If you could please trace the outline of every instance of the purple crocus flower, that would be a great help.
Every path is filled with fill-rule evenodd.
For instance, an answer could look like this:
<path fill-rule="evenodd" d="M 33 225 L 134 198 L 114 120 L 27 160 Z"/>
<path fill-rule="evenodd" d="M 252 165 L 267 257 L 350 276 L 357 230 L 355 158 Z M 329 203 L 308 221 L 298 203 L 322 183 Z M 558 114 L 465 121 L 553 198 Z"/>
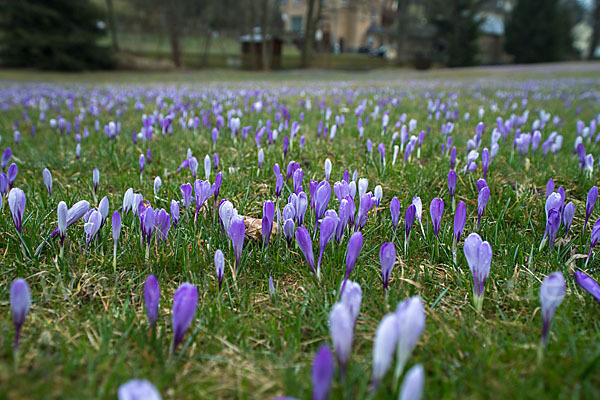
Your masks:
<path fill-rule="evenodd" d="M 229 228 L 229 236 L 231 239 L 233 246 L 235 258 L 235 272 L 237 273 L 239 269 L 242 252 L 243 248 L 245 233 L 245 226 L 243 217 L 239 215 L 232 216 Z"/>
<path fill-rule="evenodd" d="M 43 173 L 43 180 L 47 190 L 49 196 L 52 196 L 52 185 L 53 181 L 51 172 L 47 169 L 49 168 L 44 168 Z"/>
<path fill-rule="evenodd" d="M 265 248 L 268 247 L 271 234 L 273 226 L 275 215 L 275 204 L 269 200 L 264 203 L 263 208 L 262 228 L 262 232 L 263 244 Z"/>
<path fill-rule="evenodd" d="M 146 161 L 146 160 L 143 154 L 141 154 L 139 158 L 139 163 L 140 175 L 140 179 L 141 179 L 143 172 Z"/>
<path fill-rule="evenodd" d="M 483 175 L 484 179 L 487 179 L 487 174 L 489 166 L 490 156 L 489 150 L 485 147 L 482 152 L 482 165 Z"/>
<path fill-rule="evenodd" d="M 113 255 L 113 269 L 116 270 L 116 266 L 117 246 L 120 234 L 121 226 L 121 218 L 119 212 L 115 211 L 112 216 L 112 232 L 114 244 Z M 66 210 L 66 204 L 65 207 Z M 60 227 L 60 222 L 59 225 Z"/>
<path fill-rule="evenodd" d="M 489 275 L 492 257 L 492 249 L 490 245 L 487 241 L 482 241 L 481 237 L 476 233 L 471 233 L 464 242 L 464 251 L 473 279 L 473 302 L 478 313 L 481 312 L 483 301 L 485 284 Z"/>
<path fill-rule="evenodd" d="M 60 238 L 61 256 L 62 259 L 62 255 L 64 244 L 64 240 L 66 236 L 67 222 L 68 209 L 66 204 L 64 201 L 60 201 L 57 208 L 58 233 Z"/>
<path fill-rule="evenodd" d="M 213 165 L 215 170 L 218 170 L 219 164 L 219 157 L 217 153 L 214 153 L 213 156 Z"/>
<path fill-rule="evenodd" d="M 295 224 L 293 219 L 286 219 L 283 226 L 283 232 L 287 242 L 288 247 L 291 246 L 292 241 L 294 237 L 295 229 Z"/>
<path fill-rule="evenodd" d="M 479 229 L 480 222 L 481 216 L 482 216 L 484 212 L 490 196 L 490 192 L 489 187 L 485 186 L 479 191 L 478 200 L 478 209 L 477 207 L 478 212 L 477 227 Z"/>
<path fill-rule="evenodd" d="M 358 231 L 363 228 L 366 224 L 368 218 L 368 214 L 371 209 L 376 203 L 371 194 L 367 193 L 360 198 L 359 208 L 357 217 L 355 223 L 355 230 Z"/>
<path fill-rule="evenodd" d="M 317 272 L 315 268 L 314 255 L 312 247 L 312 241 L 309 233 L 307 229 L 303 226 L 299 226 L 297 229 L 295 234 L 296 240 L 307 262 L 312 269 L 314 274 L 318 278 Z"/>
<path fill-rule="evenodd" d="M 1 197 L 7 194 L 8 190 L 8 179 L 5 173 L 1 172 L 0 173 L 0 197 Z M 0 199 L 0 209 L 1 207 L 1 200 L 3 199 Z"/>
<path fill-rule="evenodd" d="M 284 159 L 286 158 L 289 148 L 289 137 L 286 135 L 283 139 L 282 145 L 283 147 L 283 151 Z"/>
<path fill-rule="evenodd" d="M 166 242 L 168 238 L 168 233 L 170 229 L 171 225 L 171 217 L 164 209 L 160 209 L 155 212 L 155 226 L 158 238 L 163 242 Z"/>
<path fill-rule="evenodd" d="M 330 387 L 334 372 L 334 362 L 333 355 L 328 346 L 322 345 L 314 358 L 311 371 L 312 385 L 312 400 L 327 400 L 329 395 Z"/>
<path fill-rule="evenodd" d="M 96 168 L 94 168 L 93 173 L 93 182 L 94 194 L 98 193 L 97 192 L 97 189 L 99 185 L 99 181 L 100 177 L 99 170 Z"/>
<path fill-rule="evenodd" d="M 442 199 L 438 198 L 434 198 L 430 204 L 430 214 L 432 222 L 435 237 L 438 237 L 439 232 L 441 224 L 441 220 L 443 213 L 444 207 L 444 203 Z"/>
<path fill-rule="evenodd" d="M 320 225 L 320 251 L 318 259 L 316 271 L 317 275 L 317 279 L 320 280 L 320 267 L 323 254 L 327 245 L 335 232 L 338 221 L 338 218 L 331 216 L 325 216 Z"/>
<path fill-rule="evenodd" d="M 225 265 L 223 252 L 219 249 L 217 249 L 214 256 L 214 260 L 217 278 L 219 283 L 219 292 L 221 291 Z"/>
<path fill-rule="evenodd" d="M 9 207 L 14 224 L 16 229 L 19 234 L 22 234 L 22 226 L 23 218 L 26 202 L 26 198 L 25 194 L 22 189 L 16 188 L 10 190 L 8 197 L 8 201 Z"/>
<path fill-rule="evenodd" d="M 562 218 L 562 220 L 565 226 L 565 236 L 568 235 L 574 217 L 575 211 L 575 205 L 573 202 L 569 202 L 564 208 Z"/>
<path fill-rule="evenodd" d="M 484 179 L 478 179 L 476 183 L 478 194 L 483 188 L 488 186 L 486 180 Z"/>
<path fill-rule="evenodd" d="M 586 262 L 586 267 L 591 257 L 593 248 L 595 247 L 600 240 L 600 219 L 598 219 L 593 226 L 590 241 L 590 248 Z"/>
<path fill-rule="evenodd" d="M 84 226 L 84 230 L 86 234 L 86 249 L 98 232 L 102 223 L 102 216 L 100 212 L 96 210 L 92 210 Z"/>
<path fill-rule="evenodd" d="M 120 386 L 118 390 L 118 400 L 161 400 L 160 394 L 156 388 L 153 384 L 146 380 L 133 379 Z"/>
<path fill-rule="evenodd" d="M 414 296 L 398 304 L 395 312 L 398 324 L 397 359 L 395 373 L 395 380 L 398 381 L 406 363 L 417 343 L 425 326 L 425 314 L 422 301 L 419 296 Z"/>
<path fill-rule="evenodd" d="M 454 198 L 457 180 L 457 176 L 455 171 L 454 170 L 450 170 L 447 177 L 447 186 L 448 184 L 449 193 L 451 198 L 453 211 L 455 210 L 455 198 Z"/>
<path fill-rule="evenodd" d="M 466 207 L 465 203 L 461 200 L 458 205 L 455 213 L 454 222 L 453 258 L 453 260 L 456 265 L 456 246 L 460 239 L 463 230 L 465 226 L 466 218 Z"/>
<path fill-rule="evenodd" d="M 192 156 L 192 157 L 189 158 L 188 163 L 189 168 L 192 175 L 192 177 L 195 181 L 197 174 L 198 166 L 199 164 L 197 158 Z"/>
<path fill-rule="evenodd" d="M 593 186 L 589 191 L 587 195 L 586 208 L 586 216 L 584 224 L 583 231 L 586 229 L 589 218 L 591 215 L 594 209 L 598 196 L 598 190 L 597 186 Z"/>
<path fill-rule="evenodd" d="M 413 223 L 414 223 L 416 212 L 416 208 L 415 204 L 411 204 L 407 209 L 405 215 L 405 244 L 404 249 L 406 254 L 408 252 L 408 248 L 410 235 Z"/>
<path fill-rule="evenodd" d="M 283 185 L 283 177 L 280 173 L 276 175 L 276 179 L 275 194 L 277 199 L 281 196 Z M 311 195 L 311 199 L 312 201 L 312 197 Z"/>
<path fill-rule="evenodd" d="M 324 163 L 325 179 L 328 182 L 331 174 L 332 167 L 332 163 L 330 159 L 328 158 L 327 158 Z"/>
<path fill-rule="evenodd" d="M 197 287 L 185 281 L 177 290 L 174 295 L 174 299 L 172 309 L 173 340 L 172 349 L 173 353 L 182 340 L 194 317 L 196 311 L 198 300 Z"/>
<path fill-rule="evenodd" d="M 315 198 L 315 215 L 316 221 L 320 220 L 324 215 L 330 200 L 331 196 L 331 187 L 328 181 L 322 181 L 316 189 Z"/>
<path fill-rule="evenodd" d="M 421 364 L 417 364 L 410 369 L 406 374 L 401 387 L 400 392 L 399 400 L 420 400 L 422 396 L 424 385 L 424 369 Z"/>
<path fill-rule="evenodd" d="M 344 380 L 346 367 L 350 354 L 353 340 L 354 328 L 351 312 L 345 304 L 338 302 L 333 307 L 329 315 L 330 335 L 334 346 L 342 380 Z"/>
<path fill-rule="evenodd" d="M 340 293 L 343 293 L 345 285 L 355 265 L 363 245 L 363 236 L 361 232 L 357 230 L 350 238 L 348 244 L 346 259 L 346 272 L 344 280 L 341 288 Z"/>
<path fill-rule="evenodd" d="M 541 304 L 541 311 L 543 322 L 541 341 L 543 346 L 547 346 L 549 329 L 557 308 L 563 300 L 566 288 L 566 284 L 563 276 L 561 272 L 555 272 L 545 278 L 541 286 L 539 296 Z"/>
<path fill-rule="evenodd" d="M 10 147 L 7 147 L 4 151 L 2 155 L 1 166 L 2 171 L 5 171 L 12 156 L 12 151 Z"/>
<path fill-rule="evenodd" d="M 176 226 L 179 220 L 180 214 L 179 202 L 175 200 L 171 200 L 170 207 L 171 218 L 173 222 L 173 225 Z"/>
<path fill-rule="evenodd" d="M 303 176 L 303 172 L 302 168 L 299 168 L 294 171 L 293 176 L 294 193 L 299 194 L 302 190 L 303 192 L 302 186 Z"/>
<path fill-rule="evenodd" d="M 340 301 L 347 306 L 350 311 L 352 318 L 353 324 L 356 325 L 357 320 L 362 302 L 362 290 L 359 284 L 351 280 L 348 280 L 345 287 L 343 292 L 340 292 Z"/>
<path fill-rule="evenodd" d="M 379 256 L 381 265 L 382 273 L 382 280 L 384 293 L 388 287 L 390 275 L 395 263 L 396 255 L 395 245 L 391 242 L 385 242 L 381 247 Z"/>
<path fill-rule="evenodd" d="M 75 204 L 67 211 L 66 224 L 63 231 L 66 235 L 66 228 L 67 228 L 76 222 L 80 219 L 88 212 L 89 208 L 89 202 L 85 201 L 86 200 L 81 200 Z M 59 217 L 58 226 L 51 234 L 51 237 L 53 237 L 60 233 L 61 229 L 61 222 Z"/>
<path fill-rule="evenodd" d="M 218 197 L 222 183 L 223 176 L 221 172 L 220 172 L 216 174 L 214 183 L 212 186 L 211 190 L 213 194 L 214 198 L 214 208 L 216 209 Z"/>
<path fill-rule="evenodd" d="M 27 284 L 24 279 L 18 278 L 13 281 L 10 288 L 10 302 L 15 330 L 13 349 L 15 353 L 17 352 L 19 343 L 21 329 L 29 312 L 31 300 L 30 299 L 30 292 Z"/>
<path fill-rule="evenodd" d="M 192 186 L 188 183 L 181 185 L 180 188 L 182 195 L 182 202 L 184 207 L 189 208 L 190 204 L 191 204 Z"/>
<path fill-rule="evenodd" d="M 374 389 L 378 386 L 379 382 L 384 378 L 391 365 L 396 348 L 399 330 L 398 325 L 398 321 L 396 313 L 391 313 L 384 316 L 378 326 L 375 336 L 373 348 L 373 371 L 372 380 Z"/>
<path fill-rule="evenodd" d="M 399 200 L 397 197 L 393 197 L 390 203 L 390 211 L 392 220 L 393 230 L 394 234 L 395 234 L 399 220 L 400 204 Z"/>
<path fill-rule="evenodd" d="M 377 148 L 380 154 L 380 160 L 383 166 L 384 165 L 385 167 L 385 145 L 382 143 L 380 143 Z"/>
<path fill-rule="evenodd" d="M 199 179 L 195 181 L 194 186 L 196 205 L 195 222 L 196 220 L 200 209 L 206 201 L 212 194 L 212 186 L 208 180 L 203 181 Z"/>
<path fill-rule="evenodd" d="M 457 150 L 456 152 L 456 147 L 452 147 L 450 154 L 450 167 L 453 171 L 454 170 L 456 162 L 456 156 Z"/>
<path fill-rule="evenodd" d="M 547 183 L 546 188 L 546 200 L 555 190 L 555 184 L 552 178 L 550 178 Z"/>
<path fill-rule="evenodd" d="M 151 274 L 146 280 L 144 286 L 144 296 L 146 311 L 150 327 L 153 329 L 155 325 L 156 321 L 158 317 L 160 297 L 160 288 L 159 283 L 156 277 Z"/>
<path fill-rule="evenodd" d="M 600 304 L 600 285 L 592 278 L 586 274 L 580 271 L 576 271 L 574 274 L 574 279 L 577 284 L 583 289 L 593 296 L 596 301 Z"/>
<path fill-rule="evenodd" d="M 16 164 L 12 163 L 8 168 L 7 174 L 8 186 L 10 188 L 13 186 L 17 176 L 18 172 L 18 168 Z"/>

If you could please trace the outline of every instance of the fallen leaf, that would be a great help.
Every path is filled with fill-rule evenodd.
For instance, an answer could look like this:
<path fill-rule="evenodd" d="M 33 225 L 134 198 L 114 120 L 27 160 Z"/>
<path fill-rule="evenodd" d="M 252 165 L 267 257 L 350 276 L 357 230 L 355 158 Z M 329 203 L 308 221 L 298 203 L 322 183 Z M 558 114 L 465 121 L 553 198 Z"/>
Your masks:
<path fill-rule="evenodd" d="M 245 234 L 247 238 L 252 238 L 258 240 L 262 240 L 262 219 L 252 218 L 254 217 L 243 216 L 246 230 Z M 271 233 L 272 237 L 276 234 L 277 230 L 277 223 L 273 221 L 273 225 Z"/>

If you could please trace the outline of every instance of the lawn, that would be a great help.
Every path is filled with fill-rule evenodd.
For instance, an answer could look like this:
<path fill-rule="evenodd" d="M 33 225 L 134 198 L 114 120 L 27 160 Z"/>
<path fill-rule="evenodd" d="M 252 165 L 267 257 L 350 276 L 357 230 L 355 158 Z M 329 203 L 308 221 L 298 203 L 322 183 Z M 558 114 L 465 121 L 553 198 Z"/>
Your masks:
<path fill-rule="evenodd" d="M 600 304 L 573 281 L 574 270 L 600 279 L 600 256 L 586 262 L 593 223 L 600 217 L 598 205 L 584 230 L 586 194 L 598 181 L 600 146 L 593 136 L 582 143 L 597 162 L 592 174 L 584 172 L 574 148 L 580 120 L 587 128 L 600 114 L 600 71 L 595 64 L 565 64 L 550 66 L 422 72 L 383 70 L 362 74 L 318 70 L 252 74 L 247 72 L 107 73 L 60 74 L 0 70 L 0 151 L 10 147 L 19 172 L 13 185 L 27 195 L 21 235 L 17 234 L 5 194 L 0 214 L 0 399 L 114 399 L 120 385 L 135 377 L 153 382 L 164 399 L 265 399 L 284 395 L 302 399 L 311 398 L 311 366 L 315 354 L 324 343 L 333 350 L 328 314 L 337 301 L 346 270 L 346 251 L 352 230 L 347 230 L 339 244 L 332 239 L 324 251 L 320 280 L 316 279 L 295 239 L 288 248 L 284 235 L 276 232 L 265 249 L 258 232 L 247 227 L 239 270 L 234 278 L 235 251 L 221 225 L 211 196 L 195 217 L 195 206 L 181 207 L 180 221 L 171 227 L 166 242 L 152 236 L 148 251 L 142 243 L 139 217 L 122 211 L 124 193 L 130 187 L 154 208 L 169 211 L 171 200 L 182 201 L 181 185 L 195 181 L 189 169 L 177 171 L 189 148 L 198 161 L 198 178 L 205 180 L 204 159 L 209 154 L 212 184 L 218 171 L 224 175 L 218 199 L 229 199 L 240 215 L 261 220 L 265 200 L 276 201 L 274 165 L 279 164 L 285 183 L 278 204 L 281 212 L 294 188 L 293 178 L 285 179 L 288 162 L 297 161 L 304 172 L 303 189 L 308 196 L 310 180 L 323 181 L 325 159 L 332 161 L 330 210 L 340 208 L 332 186 L 347 172 L 368 179 L 368 192 L 381 185 L 383 198 L 369 213 L 363 230 L 364 244 L 350 278 L 361 285 L 363 295 L 344 381 L 336 364 L 330 399 L 383 399 L 399 397 L 392 370 L 387 373 L 376 391 L 371 390 L 374 336 L 381 319 L 409 296 L 421 296 L 426 316 L 425 327 L 405 369 L 421 363 L 425 372 L 423 398 L 530 398 L 591 399 L 600 397 Z M 477 180 L 483 177 L 481 155 L 484 148 L 492 149 L 492 130 L 528 113 L 520 127 L 522 136 L 550 114 L 541 130 L 542 144 L 554 131 L 563 136 L 563 147 L 544 156 L 542 147 L 522 153 L 513 146 L 516 128 L 507 128 L 486 176 L 491 196 L 477 229 Z M 88 246 L 82 220 L 69 227 L 62 258 L 57 238 L 48 238 L 57 225 L 57 203 L 87 200 L 95 208 L 106 195 L 109 205 L 108 217 Z M 481 313 L 472 306 L 472 277 L 462 248 L 466 236 L 475 231 L 492 246 L 493 255 Z M 575 206 L 575 216 L 569 234 L 562 225 L 553 246 L 538 250 L 546 229 L 546 184 L 551 177 Z M 542 360 L 537 360 L 542 326 L 539 292 L 544 277 L 560 270 L 566 279 L 566 294 L 556 312 Z M 196 286 L 199 298 L 195 316 L 181 345 L 171 353 L 173 294 L 184 281 Z M 447 181 L 451 157 L 440 149 L 450 135 L 456 148 L 456 202 L 466 203 L 466 224 L 457 248 L 457 263 L 452 262 L 453 213 Z M 31 308 L 22 330 L 18 353 L 13 353 L 14 328 L 9 299 L 9 285 L 17 277 L 26 279 L 31 293 Z M 414 136 L 426 131 L 419 157 L 415 149 L 407 163 L 401 150 L 394 165 L 392 135 L 415 118 Z M 144 304 L 144 281 L 153 273 L 160 283 L 160 307 L 155 329 L 149 327 Z M 396 259 L 387 292 L 382 289 L 379 249 L 384 242 L 395 243 Z M 422 227 L 415 221 L 405 252 L 405 212 L 416 195 L 422 199 Z M 466 173 L 468 143 L 480 121 L 485 123 L 474 171 Z M 433 197 L 445 200 L 439 239 L 434 236 L 429 210 Z M 269 125 L 280 133 L 269 146 L 267 129 L 260 142 L 265 163 L 258 169 L 257 127 Z M 114 269 L 111 215 L 118 209 L 123 219 Z M 143 116 L 155 115 L 152 139 L 132 141 L 132 131 L 142 132 Z M 213 259 L 217 248 L 225 254 L 225 275 L 220 293 Z M 400 200 L 400 223 L 394 235 L 389 207 L 393 196 Z M 249 127 L 246 138 L 229 130 L 228 116 L 239 115 L 241 127 Z M 332 127 L 341 114 L 334 139 L 318 137 L 319 122 Z M 309 204 L 304 223 L 312 237 L 315 227 L 315 212 Z M 110 140 L 103 129 L 112 121 L 120 122 L 120 134 Z M 41 175 L 45 167 L 53 174 L 53 189 L 50 197 Z M 71 124 L 71 132 L 51 127 L 50 120 L 60 117 Z M 294 121 L 300 126 L 285 156 L 283 137 L 290 136 Z M 172 116 L 172 131 L 162 134 L 159 120 Z M 225 121 L 214 144 L 210 135 L 220 117 Z M 150 150 L 152 155 L 140 175 L 139 158 Z M 94 167 L 101 174 L 96 194 L 92 179 Z M 389 126 L 382 135 L 383 113 L 389 114 Z M 358 114 L 364 125 L 364 138 L 358 137 Z M 385 168 L 380 161 L 379 142 L 385 147 Z M 319 230 L 311 245 L 318 258 Z M 158 175 L 163 183 L 156 195 L 153 182 Z M 274 280 L 275 294 L 269 294 L 269 276 Z M 452 133 L 444 135 L 448 121 L 453 123 Z M 187 126 L 198 115 L 198 129 Z M 218 169 L 213 164 L 213 154 L 218 152 Z M 372 153 L 367 152 L 367 139 L 373 143 Z M 16 144 L 14 130 L 21 132 Z"/>

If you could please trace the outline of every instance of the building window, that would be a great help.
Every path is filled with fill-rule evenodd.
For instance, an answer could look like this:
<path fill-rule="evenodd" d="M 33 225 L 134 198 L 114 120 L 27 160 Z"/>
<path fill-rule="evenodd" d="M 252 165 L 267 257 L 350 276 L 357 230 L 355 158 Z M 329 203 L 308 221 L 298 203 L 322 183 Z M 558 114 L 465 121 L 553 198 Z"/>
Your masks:
<path fill-rule="evenodd" d="M 280 0 L 280 5 L 282 6 L 286 6 L 288 2 L 287 0 Z"/>
<path fill-rule="evenodd" d="M 302 16 L 300 15 L 295 15 L 291 17 L 291 31 L 297 33 L 301 33 L 302 31 Z"/>
<path fill-rule="evenodd" d="M 295 0 L 294 2 L 296 6 L 298 6 L 302 4 L 302 0 Z"/>

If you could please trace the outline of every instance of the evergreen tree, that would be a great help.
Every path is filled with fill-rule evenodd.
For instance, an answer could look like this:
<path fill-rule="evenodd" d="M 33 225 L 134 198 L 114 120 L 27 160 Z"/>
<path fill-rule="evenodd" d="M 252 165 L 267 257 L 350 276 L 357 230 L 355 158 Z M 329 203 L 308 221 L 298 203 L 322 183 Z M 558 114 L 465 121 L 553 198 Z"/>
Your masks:
<path fill-rule="evenodd" d="M 95 5 L 88 0 L 3 0 L 0 11 L 2 32 L 0 36 L 2 40 L 1 54 L 2 62 L 8 66 L 46 69 L 75 70 L 106 68 L 112 66 L 113 62 L 109 49 L 98 46 L 97 41 L 104 33 L 101 21 L 103 17 Z"/>

